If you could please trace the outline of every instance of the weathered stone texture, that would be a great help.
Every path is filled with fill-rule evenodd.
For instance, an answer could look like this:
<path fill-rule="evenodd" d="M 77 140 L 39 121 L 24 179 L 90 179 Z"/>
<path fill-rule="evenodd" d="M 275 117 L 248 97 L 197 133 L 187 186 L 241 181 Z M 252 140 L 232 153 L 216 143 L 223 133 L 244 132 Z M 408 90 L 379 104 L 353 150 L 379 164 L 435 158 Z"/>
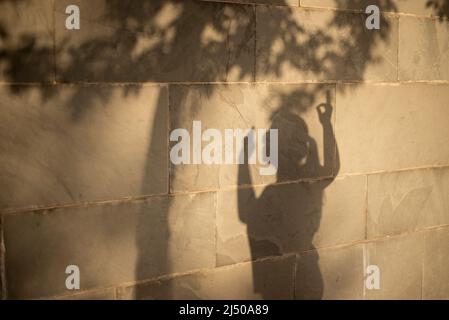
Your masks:
<path fill-rule="evenodd" d="M 361 14 L 279 7 L 275 8 L 262 6 L 257 8 L 256 81 L 288 81 L 293 82 L 303 80 L 358 80 L 395 81 L 397 77 L 397 70 L 398 22 L 396 18 L 388 17 L 382 17 L 382 28 L 378 30 L 367 30 L 365 26 L 365 17 Z"/>
<path fill-rule="evenodd" d="M 282 258 L 270 259 L 256 262 L 252 264 L 248 263 L 239 264 L 234 266 L 224 267 L 208 271 L 194 273 L 176 277 L 169 279 L 149 282 L 141 285 L 122 288 L 118 290 L 118 299 L 216 299 L 220 300 L 237 299 L 292 299 L 293 295 L 293 285 L 295 256 L 291 256 Z"/>
<path fill-rule="evenodd" d="M 3 300 L 7 298 L 6 289 L 5 265 L 5 260 L 4 262 L 5 254 L 5 249 L 3 235 L 3 217 L 0 216 L 0 300 Z"/>
<path fill-rule="evenodd" d="M 449 246 L 449 232 L 448 228 L 437 230 L 432 230 L 425 233 L 425 254 L 423 268 L 423 299 L 449 299 Z"/>
<path fill-rule="evenodd" d="M 368 219 L 367 226 L 368 238 L 397 234 L 406 232 L 410 232 L 428 227 L 449 224 L 449 200 L 447 196 L 449 193 L 449 171 L 446 167 L 445 169 L 430 169 L 373 175 L 368 176 Z"/>
<path fill-rule="evenodd" d="M 253 189 L 242 189 L 222 192 L 218 193 L 217 214 L 217 265 L 223 265 L 291 252 L 300 252 L 318 247 L 327 246 L 365 239 L 365 216 L 366 182 L 363 176 L 340 179 L 309 183 L 297 183 L 284 185 L 263 187 Z M 253 191 L 258 198 L 254 199 Z"/>
<path fill-rule="evenodd" d="M 235 185 L 268 183 L 306 178 L 331 176 L 335 170 L 335 142 L 333 136 L 333 116 L 325 126 L 320 123 L 316 107 L 320 104 L 329 102 L 335 113 L 334 100 L 334 86 L 309 84 L 301 85 L 236 85 L 177 85 L 170 86 L 170 129 L 186 128 L 193 140 L 192 125 L 193 121 L 201 121 L 202 129 L 213 128 L 220 130 L 224 138 L 224 129 L 279 129 L 278 145 L 279 151 L 279 161 L 278 170 L 275 175 L 261 175 L 259 170 L 262 166 L 258 164 L 249 166 L 251 180 L 238 176 L 239 169 L 243 172 L 247 170 L 245 165 L 229 164 L 171 165 L 170 187 L 172 191 L 185 191 L 213 189 Z M 236 151 L 234 145 L 234 156 L 242 150 Z M 178 142 L 174 141 L 170 143 L 172 147 Z M 328 154 L 326 164 L 324 155 Z M 326 136 L 327 145 L 323 142 Z"/>
<path fill-rule="evenodd" d="M 397 0 L 393 0 L 394 4 L 396 7 L 396 11 L 400 13 L 404 13 L 409 14 L 425 16 L 433 16 L 438 15 L 438 11 L 434 10 L 431 6 L 429 6 L 430 1 L 423 1 Z"/>
<path fill-rule="evenodd" d="M 53 19 L 53 4 L 54 0 L 23 0 L 21 1 L 2 1 L 0 4 L 1 25 L 0 23 L 0 81 L 13 82 L 39 82 L 44 81 L 49 82 L 54 80 L 54 66 L 53 37 L 54 32 Z"/>
<path fill-rule="evenodd" d="M 365 260 L 365 268 L 370 265 L 375 265 L 379 267 L 380 275 L 380 289 L 365 290 L 365 299 L 421 299 L 422 279 L 422 271 L 424 252 L 424 239 L 421 233 L 408 235 L 376 241 L 366 245 Z"/>
<path fill-rule="evenodd" d="M 254 11 L 252 6 L 188 0 L 173 3 L 161 0 L 127 2 L 123 1 L 89 0 L 66 0 L 57 2 L 55 15 L 56 29 L 57 79 L 67 81 L 84 81 L 103 82 L 126 81 L 187 82 L 252 80 L 254 76 Z M 64 27 L 66 16 L 65 9 L 68 4 L 77 4 L 83 14 L 81 21 L 81 28 L 75 32 Z"/>
<path fill-rule="evenodd" d="M 9 87 L 5 85 L 0 87 L 0 108 L 2 112 L 0 125 L 0 208 L 9 208 L 36 205 L 49 205 L 71 202 L 110 199 L 159 193 L 166 193 L 168 188 L 168 142 L 165 138 L 168 134 L 168 97 L 167 88 L 158 86 L 103 86 L 95 85 L 17 86 Z"/>
<path fill-rule="evenodd" d="M 449 80 L 449 51 L 448 40 L 449 34 L 449 24 L 445 21 L 441 21 L 432 19 L 405 17 L 400 17 L 400 24 L 399 55 L 398 59 L 399 63 L 399 80 L 409 81 L 426 80 Z"/>
<path fill-rule="evenodd" d="M 341 161 L 341 173 L 361 173 L 377 171 L 387 171 L 408 168 L 441 165 L 447 165 L 449 161 L 449 147 L 447 140 L 449 129 L 447 122 L 449 111 L 447 104 L 449 97 L 449 86 L 418 83 L 412 84 L 390 85 L 338 85 L 337 103 L 338 113 L 336 124 L 336 133 Z"/>
<path fill-rule="evenodd" d="M 359 0 L 355 1 L 339 0 L 301 0 L 301 7 L 308 7 L 331 8 L 347 10 L 356 10 L 365 11 L 369 5 L 377 5 L 381 11 L 393 13 L 402 13 L 427 16 L 437 14 L 431 7 L 427 5 L 427 1 L 405 0 Z"/>
<path fill-rule="evenodd" d="M 58 296 L 53 299 L 60 300 L 115 300 L 116 298 L 116 290 L 117 289 L 114 288 L 110 289 L 103 289 L 92 291 L 88 291 L 80 293 L 75 293 L 71 295 L 59 296 Z"/>
<path fill-rule="evenodd" d="M 122 1 L 100 0 L 0 0 L 0 196 L 0 271 L 0 298 L 109 299 L 449 299 L 449 123 L 449 59 L 449 22 L 429 17 L 438 13 L 426 1 L 402 0 L 345 1 L 341 0 L 144 0 Z M 224 164 L 224 143 L 221 164 L 172 164 L 168 156 L 176 141 L 169 142 L 170 130 L 185 128 L 193 139 L 192 121 L 201 121 L 202 129 L 219 129 L 224 142 L 225 129 L 279 129 L 279 165 L 275 175 L 261 175 L 261 163 L 248 165 Z M 380 30 L 367 30 L 364 9 L 373 3 L 382 9 Z M 66 290 L 66 267 L 73 264 L 81 268 L 81 292 Z M 67 5 L 79 5 L 81 13 L 81 30 L 66 30 Z M 366 266 L 380 267 L 380 290 L 365 288 Z M 243 151 L 233 148 L 234 160 Z M 316 112 L 325 106 L 330 113 Z"/>
<path fill-rule="evenodd" d="M 64 209 L 9 215 L 5 217 L 4 234 L 5 232 L 7 282 L 9 298 L 23 298 L 40 297 L 68 293 L 65 288 L 66 266 L 73 264 L 80 268 L 81 290 L 114 285 L 131 281 L 148 279 L 152 277 L 202 268 L 211 268 L 215 266 L 214 195 L 210 193 L 201 194 L 172 197 L 151 198 L 145 201 Z"/>
<path fill-rule="evenodd" d="M 363 245 L 354 245 L 349 247 L 312 251 L 299 255 L 296 278 L 296 299 L 316 300 L 319 299 L 363 299 L 364 276 L 363 269 Z"/>

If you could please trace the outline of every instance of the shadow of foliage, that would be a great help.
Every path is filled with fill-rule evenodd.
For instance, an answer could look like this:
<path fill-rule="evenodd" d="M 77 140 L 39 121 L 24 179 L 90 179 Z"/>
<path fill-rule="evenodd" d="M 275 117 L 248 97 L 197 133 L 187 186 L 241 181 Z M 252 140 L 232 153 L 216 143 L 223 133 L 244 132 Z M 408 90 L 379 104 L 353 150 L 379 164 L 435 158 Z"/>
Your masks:
<path fill-rule="evenodd" d="M 431 8 L 433 11 L 435 16 L 438 16 L 440 21 L 442 21 L 445 19 L 449 18 L 449 1 L 447 0 L 428 0 L 426 4 L 426 7 Z"/>

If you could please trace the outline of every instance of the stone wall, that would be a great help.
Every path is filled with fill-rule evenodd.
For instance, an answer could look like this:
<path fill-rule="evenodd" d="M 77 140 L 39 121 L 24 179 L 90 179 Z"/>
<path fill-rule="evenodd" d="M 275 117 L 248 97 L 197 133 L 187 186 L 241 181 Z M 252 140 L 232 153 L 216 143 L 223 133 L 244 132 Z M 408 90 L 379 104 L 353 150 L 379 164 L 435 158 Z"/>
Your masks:
<path fill-rule="evenodd" d="M 1 292 L 4 299 L 45 298 L 94 299 L 449 299 L 449 25 L 443 12 L 418 0 L 349 1 L 325 0 L 194 1 L 20 0 L 0 2 L 0 126 Z M 279 167 L 277 175 L 261 176 L 258 165 L 173 165 L 169 158 L 171 129 L 185 128 L 191 131 L 193 120 L 200 120 L 204 128 L 279 128 Z M 364 8 L 373 3 L 381 8 L 381 30 L 366 30 Z M 72 292 L 65 287 L 67 265 L 80 266 L 81 290 Z M 67 30 L 65 8 L 72 3 L 80 7 L 81 30 Z M 377 265 L 381 272 L 380 290 L 365 288 L 366 266 Z M 320 104 L 333 111 L 329 119 L 322 119 L 316 109 Z"/>

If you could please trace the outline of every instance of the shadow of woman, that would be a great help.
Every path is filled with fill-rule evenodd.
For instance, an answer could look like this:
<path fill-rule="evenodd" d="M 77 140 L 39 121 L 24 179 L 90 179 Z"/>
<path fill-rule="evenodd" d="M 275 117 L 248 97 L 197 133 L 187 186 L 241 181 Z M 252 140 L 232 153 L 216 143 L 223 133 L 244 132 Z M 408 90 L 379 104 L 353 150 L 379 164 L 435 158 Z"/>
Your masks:
<path fill-rule="evenodd" d="M 314 257 L 312 264 L 308 269 L 311 273 L 307 276 L 308 288 L 312 288 L 312 292 L 307 293 L 307 298 L 318 299 L 322 298 L 323 284 L 318 262 L 319 256 L 312 243 L 314 235 L 318 230 L 321 218 L 322 202 L 324 189 L 332 182 L 339 169 L 339 158 L 331 120 L 332 109 L 328 92 L 326 103 L 320 104 L 317 108 L 318 116 L 323 128 L 324 164 L 320 165 L 316 142 L 309 134 L 306 122 L 299 116 L 290 111 L 281 111 L 273 118 L 271 129 L 278 129 L 278 136 L 279 164 L 277 174 L 277 183 L 267 186 L 258 198 L 253 188 L 243 188 L 238 190 L 238 207 L 240 220 L 247 225 L 247 233 L 251 254 L 254 291 L 266 299 L 272 298 L 273 289 L 264 285 L 266 270 L 262 264 L 253 262 L 261 258 L 282 255 L 288 253 L 310 250 Z M 248 164 L 246 164 L 239 167 L 238 181 L 240 185 L 252 184 Z M 302 182 L 288 182 L 293 176 L 300 177 L 312 177 L 312 179 Z M 255 150 L 247 150 L 243 149 L 247 156 Z"/>

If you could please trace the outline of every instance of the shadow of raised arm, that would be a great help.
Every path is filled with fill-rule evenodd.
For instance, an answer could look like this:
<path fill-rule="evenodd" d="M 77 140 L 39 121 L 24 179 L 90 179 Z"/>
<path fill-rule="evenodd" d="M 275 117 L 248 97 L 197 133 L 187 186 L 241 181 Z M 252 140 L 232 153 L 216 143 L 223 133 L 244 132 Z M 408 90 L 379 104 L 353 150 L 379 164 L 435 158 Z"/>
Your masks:
<path fill-rule="evenodd" d="M 319 104 L 317 107 L 318 116 L 321 123 L 323 127 L 323 144 L 324 160 L 323 166 L 320 166 L 318 174 L 321 177 L 332 177 L 329 183 L 335 178 L 338 173 L 340 169 L 340 160 L 338 148 L 332 124 L 332 116 L 333 108 L 330 99 L 330 94 L 329 90 L 326 94 L 326 103 Z"/>

